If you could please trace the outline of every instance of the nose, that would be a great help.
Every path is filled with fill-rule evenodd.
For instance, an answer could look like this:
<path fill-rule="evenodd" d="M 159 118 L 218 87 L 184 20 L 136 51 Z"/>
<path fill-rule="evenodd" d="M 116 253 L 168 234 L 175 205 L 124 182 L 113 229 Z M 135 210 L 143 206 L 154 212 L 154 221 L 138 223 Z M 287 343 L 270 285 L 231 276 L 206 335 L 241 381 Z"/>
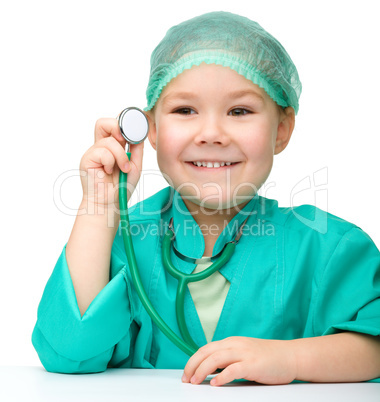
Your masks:
<path fill-rule="evenodd" d="M 227 146 L 230 142 L 230 137 L 224 128 L 222 123 L 217 116 L 212 115 L 212 116 L 205 117 L 199 121 L 199 126 L 195 140 L 196 145 L 214 145 Z"/>

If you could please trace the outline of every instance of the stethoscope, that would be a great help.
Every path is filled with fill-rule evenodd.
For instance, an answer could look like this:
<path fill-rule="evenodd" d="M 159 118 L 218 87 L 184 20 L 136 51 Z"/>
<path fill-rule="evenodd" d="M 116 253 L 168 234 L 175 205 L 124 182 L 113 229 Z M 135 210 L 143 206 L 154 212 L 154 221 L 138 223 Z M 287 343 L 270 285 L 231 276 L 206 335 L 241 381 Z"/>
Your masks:
<path fill-rule="evenodd" d="M 175 232 L 173 226 L 173 218 L 170 219 L 169 225 L 163 239 L 162 248 L 162 258 L 164 267 L 178 282 L 176 296 L 176 316 L 182 339 L 168 326 L 158 313 L 148 298 L 142 283 L 137 264 L 131 236 L 127 202 L 127 174 L 120 170 L 119 183 L 119 200 L 121 228 L 125 250 L 134 286 L 143 306 L 155 324 L 177 347 L 191 357 L 199 348 L 191 337 L 186 324 L 184 310 L 184 303 L 186 287 L 190 283 L 206 279 L 229 261 L 242 234 L 242 229 L 248 218 L 243 222 L 237 231 L 234 240 L 227 242 L 221 252 L 209 259 L 213 264 L 203 271 L 195 274 L 185 274 L 178 270 L 172 263 L 170 255 L 172 245 L 176 255 L 187 262 L 198 263 L 199 260 L 181 254 L 174 246 Z M 123 110 L 118 117 L 118 122 L 121 133 L 128 145 L 127 155 L 130 160 L 130 144 L 138 144 L 146 139 L 149 128 L 149 123 L 144 113 L 136 107 L 130 107 Z M 208 262 L 203 257 L 202 262 Z"/>

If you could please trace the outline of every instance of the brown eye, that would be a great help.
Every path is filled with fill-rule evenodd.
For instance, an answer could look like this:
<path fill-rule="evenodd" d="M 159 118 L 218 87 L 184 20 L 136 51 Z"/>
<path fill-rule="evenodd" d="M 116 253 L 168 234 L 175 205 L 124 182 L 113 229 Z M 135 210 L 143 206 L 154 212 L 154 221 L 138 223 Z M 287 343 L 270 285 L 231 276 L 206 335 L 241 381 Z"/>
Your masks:
<path fill-rule="evenodd" d="M 237 117 L 246 115 L 247 114 L 252 113 L 252 112 L 246 109 L 242 108 L 236 108 L 232 110 L 228 113 L 231 114 L 233 116 Z"/>
<path fill-rule="evenodd" d="M 195 113 L 193 109 L 189 108 L 182 108 L 175 110 L 174 114 L 175 113 L 177 113 L 183 115 L 189 115 Z"/>

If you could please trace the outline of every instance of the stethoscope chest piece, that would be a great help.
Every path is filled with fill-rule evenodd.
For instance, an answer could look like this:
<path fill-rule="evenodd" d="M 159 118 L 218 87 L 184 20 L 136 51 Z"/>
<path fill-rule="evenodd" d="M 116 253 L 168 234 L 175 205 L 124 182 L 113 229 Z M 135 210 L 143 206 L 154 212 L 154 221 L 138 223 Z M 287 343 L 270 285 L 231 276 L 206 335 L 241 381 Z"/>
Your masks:
<path fill-rule="evenodd" d="M 148 133 L 149 127 L 148 121 L 143 111 L 138 108 L 134 107 L 128 107 L 121 112 L 118 117 L 118 122 L 121 133 L 124 138 L 128 144 L 137 144 L 145 140 Z"/>

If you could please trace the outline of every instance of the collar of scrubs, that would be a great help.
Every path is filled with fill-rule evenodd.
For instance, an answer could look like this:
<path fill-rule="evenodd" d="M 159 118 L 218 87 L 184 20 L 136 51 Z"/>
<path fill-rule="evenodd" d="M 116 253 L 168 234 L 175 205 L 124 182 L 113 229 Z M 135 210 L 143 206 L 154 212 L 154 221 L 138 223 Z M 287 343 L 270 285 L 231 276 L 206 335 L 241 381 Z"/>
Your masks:
<path fill-rule="evenodd" d="M 175 235 L 174 245 L 179 252 L 195 259 L 200 259 L 203 255 L 205 248 L 204 238 L 200 228 L 188 209 L 181 196 L 177 191 L 174 191 L 172 208 L 173 224 L 173 228 Z M 214 246 L 212 255 L 215 256 L 222 250 L 227 242 L 233 240 L 239 228 L 248 216 L 245 226 L 252 225 L 257 218 L 258 202 L 259 196 L 256 194 L 231 220 L 219 236 Z M 189 275 L 194 269 L 196 264 L 180 259 L 172 250 L 171 254 L 172 260 L 178 270 Z M 244 238 L 244 230 L 242 236 Z"/>

